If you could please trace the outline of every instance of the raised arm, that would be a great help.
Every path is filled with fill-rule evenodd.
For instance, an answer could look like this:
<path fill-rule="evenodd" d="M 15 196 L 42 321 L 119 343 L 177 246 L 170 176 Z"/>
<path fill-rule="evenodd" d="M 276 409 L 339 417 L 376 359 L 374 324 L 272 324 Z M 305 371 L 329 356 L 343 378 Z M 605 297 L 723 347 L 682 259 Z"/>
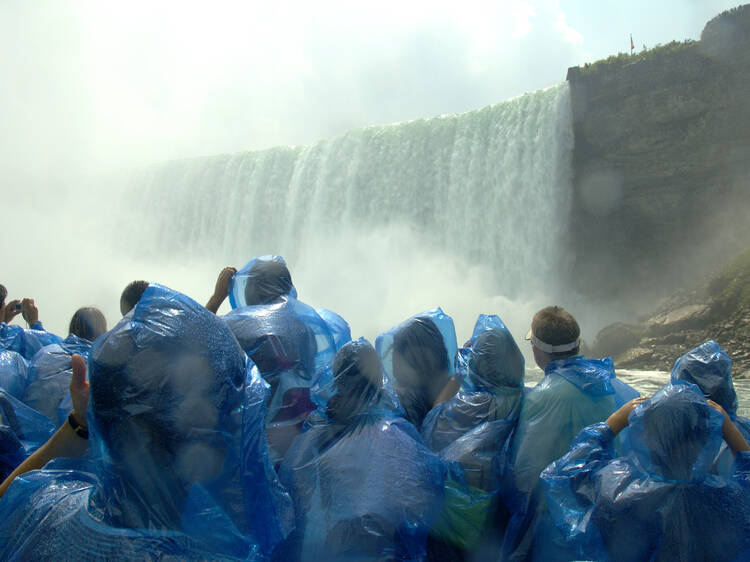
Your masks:
<path fill-rule="evenodd" d="M 750 451 L 750 447 L 739 430 L 724 409 L 717 403 L 712 400 L 707 400 L 708 404 L 717 411 L 723 415 L 724 419 L 722 427 L 723 438 L 732 451 L 735 454 L 741 451 Z"/>
<path fill-rule="evenodd" d="M 46 463 L 55 458 L 63 457 L 74 458 L 82 456 L 89 447 L 88 438 L 88 429 L 86 425 L 86 412 L 89 400 L 89 384 L 86 380 L 86 363 L 80 355 L 72 355 L 73 373 L 69 388 L 74 408 L 71 414 L 72 421 L 66 421 L 50 439 L 15 469 L 0 486 L 0 498 L 4 494 L 14 479 L 21 474 L 44 467 Z M 77 429 L 73 429 L 73 425 L 77 425 Z"/>
<path fill-rule="evenodd" d="M 222 269 L 217 279 L 214 292 L 205 306 L 208 310 L 216 314 L 219 308 L 228 295 L 228 289 L 232 278 L 237 271 L 234 267 L 229 266 Z"/>

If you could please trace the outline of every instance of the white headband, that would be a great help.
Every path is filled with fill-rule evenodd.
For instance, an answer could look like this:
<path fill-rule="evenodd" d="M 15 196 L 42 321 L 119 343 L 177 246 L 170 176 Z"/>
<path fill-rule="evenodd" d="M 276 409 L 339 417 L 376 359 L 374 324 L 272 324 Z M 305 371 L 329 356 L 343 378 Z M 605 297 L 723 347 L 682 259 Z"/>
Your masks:
<path fill-rule="evenodd" d="M 527 335 L 526 339 L 531 341 L 536 348 L 546 353 L 561 353 L 571 351 L 579 347 L 580 341 L 579 339 L 566 344 L 556 345 L 551 345 L 544 342 L 535 336 L 531 332 Z"/>

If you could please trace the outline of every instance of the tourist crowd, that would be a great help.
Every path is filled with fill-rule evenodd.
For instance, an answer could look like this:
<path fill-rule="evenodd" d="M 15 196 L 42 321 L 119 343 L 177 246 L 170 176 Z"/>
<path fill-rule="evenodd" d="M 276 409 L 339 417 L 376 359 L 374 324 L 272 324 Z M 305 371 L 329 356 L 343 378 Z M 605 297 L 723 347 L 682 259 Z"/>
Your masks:
<path fill-rule="evenodd" d="M 133 281 L 119 299 L 123 317 L 109 331 L 101 311 L 88 307 L 75 311 L 66 337 L 45 332 L 33 299 L 11 300 L 0 284 L 0 507 L 0 560 L 174 559 L 215 560 L 750 560 L 750 421 L 739 416 L 729 355 L 711 340 L 677 358 L 669 382 L 651 397 L 644 397 L 616 376 L 613 360 L 587 358 L 580 354 L 580 328 L 571 313 L 556 305 L 537 311 L 526 338 L 545 377 L 534 388 L 525 386 L 525 356 L 498 315 L 479 315 L 471 339 L 459 348 L 452 320 L 439 307 L 416 315 L 379 335 L 373 345 L 363 338 L 352 340 L 348 323 L 333 311 L 314 308 L 300 300 L 285 261 L 277 256 L 265 256 L 220 272 L 213 294 L 205 305 L 155 282 Z M 226 297 L 232 312 L 216 316 Z M 11 323 L 20 314 L 29 328 Z"/>

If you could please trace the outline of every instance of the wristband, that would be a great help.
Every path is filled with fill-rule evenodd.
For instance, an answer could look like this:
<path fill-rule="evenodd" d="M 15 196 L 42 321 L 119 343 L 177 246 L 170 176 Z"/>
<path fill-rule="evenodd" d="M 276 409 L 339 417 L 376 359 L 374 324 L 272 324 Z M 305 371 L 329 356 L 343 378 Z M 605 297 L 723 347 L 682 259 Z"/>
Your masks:
<path fill-rule="evenodd" d="M 72 428 L 76 435 L 83 439 L 88 439 L 89 435 L 88 430 L 77 422 L 72 412 L 68 417 L 68 423 Z"/>

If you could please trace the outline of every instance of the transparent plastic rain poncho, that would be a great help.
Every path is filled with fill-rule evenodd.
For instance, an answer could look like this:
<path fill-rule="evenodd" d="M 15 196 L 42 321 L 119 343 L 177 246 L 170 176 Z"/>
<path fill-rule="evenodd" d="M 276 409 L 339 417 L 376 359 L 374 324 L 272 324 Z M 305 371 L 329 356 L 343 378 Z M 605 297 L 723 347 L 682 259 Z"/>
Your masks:
<path fill-rule="evenodd" d="M 672 383 L 687 382 L 697 385 L 703 393 L 705 397 L 718 403 L 727 412 L 746 440 L 750 440 L 750 420 L 737 415 L 738 401 L 731 374 L 732 361 L 728 354 L 713 340 L 709 340 L 681 357 L 676 361 L 671 374 Z M 723 443 L 713 468 L 714 472 L 727 476 L 731 473 L 734 456 L 729 448 Z"/>
<path fill-rule="evenodd" d="M 4 323 L 0 323 L 0 350 L 8 350 L 17 352 L 27 361 L 31 359 L 35 353 L 45 346 L 51 344 L 60 342 L 61 338 L 44 330 L 26 329 L 16 325 L 11 325 Z"/>
<path fill-rule="evenodd" d="M 72 408 L 69 398 L 69 386 L 72 375 L 72 355 L 77 354 L 86 359 L 92 343 L 71 333 L 67 338 L 60 343 L 46 346 L 36 353 L 30 362 L 26 389 L 23 395 L 23 402 L 49 418 L 58 426 L 64 423 Z M 64 402 L 71 407 L 61 407 Z"/>
<path fill-rule="evenodd" d="M 315 408 L 310 398 L 310 387 L 321 379 L 321 385 L 330 380 L 330 369 L 336 350 L 334 338 L 325 320 L 312 308 L 293 297 L 297 292 L 293 290 L 289 294 L 278 296 L 271 302 L 236 308 L 223 317 L 242 347 L 256 366 L 259 374 L 270 386 L 270 396 L 266 417 L 267 433 L 272 461 L 275 466 L 279 462 L 295 437 L 300 434 L 304 420 Z M 245 278 L 248 295 L 259 292 L 250 285 L 257 281 L 263 284 L 265 294 L 274 293 L 268 287 L 287 288 L 286 277 L 288 273 L 280 257 L 253 259 L 237 276 L 248 267 L 251 273 L 261 269 L 264 274 L 261 278 L 250 276 Z M 281 280 L 274 282 L 269 278 L 273 275 L 281 275 Z"/>
<path fill-rule="evenodd" d="M 21 355 L 14 351 L 4 350 L 0 352 L 0 389 L 4 389 L 9 394 L 20 399 L 22 397 L 27 385 L 28 375 L 28 367 L 27 363 Z"/>
<path fill-rule="evenodd" d="M 577 433 L 586 426 L 605 420 L 620 406 L 639 395 L 636 390 L 616 378 L 612 359 L 586 359 L 582 355 L 550 362 L 545 368 L 545 376 L 541 382 L 525 395 L 516 431 L 512 439 L 509 463 L 503 467 L 503 491 L 505 503 L 513 513 L 506 535 L 504 547 L 506 556 L 511 559 L 527 557 L 532 550 L 534 559 L 565 560 L 567 555 L 563 549 L 562 540 L 548 516 L 543 497 L 538 493 L 539 475 L 546 466 L 566 453 Z"/>
<path fill-rule="evenodd" d="M 464 549 L 470 549 L 477 543 L 485 529 L 492 524 L 492 515 L 497 507 L 498 480 L 496 472 L 507 451 L 505 445 L 516 426 L 523 394 L 524 358 L 508 329 L 497 316 L 479 315 L 468 347 L 461 348 L 456 357 L 456 372 L 462 379 L 459 391 L 453 398 L 434 407 L 423 421 L 422 432 L 425 443 L 447 461 L 460 463 L 466 482 L 448 482 L 446 508 L 440 518 L 436 532 L 443 540 Z"/>
<path fill-rule="evenodd" d="M 291 525 L 291 501 L 280 486 L 268 459 L 263 426 L 267 385 L 260 379 L 249 374 L 247 358 L 222 321 L 186 296 L 152 282 L 133 311 L 94 344 L 89 357 L 90 401 L 87 413 L 92 461 L 59 460 L 15 480 L 0 505 L 0 559 L 58 559 L 62 554 L 69 559 L 261 559 L 270 554 Z"/>
<path fill-rule="evenodd" d="M 666 386 L 650 399 L 638 405 L 630 415 L 629 438 L 632 450 L 629 456 L 617 458 L 612 445 L 613 435 L 607 423 L 599 423 L 586 428 L 577 436 L 570 452 L 543 471 L 542 478 L 553 519 L 575 549 L 578 559 L 635 561 L 646 560 L 678 560 L 682 561 L 747 560 L 750 555 L 750 453 L 739 452 L 733 474 L 728 478 L 707 473 L 721 444 L 723 417 L 709 406 L 697 386 L 685 383 Z"/>
<path fill-rule="evenodd" d="M 14 469 L 53 435 L 55 427 L 49 419 L 27 406 L 4 390 L 0 388 L 0 480 L 5 479 Z"/>
<path fill-rule="evenodd" d="M 287 545 L 284 559 L 321 560 L 418 560 L 424 557 L 427 536 L 443 502 L 445 465 L 436 455 L 427 449 L 413 426 L 405 420 L 379 358 L 368 341 L 360 339 L 344 345 L 335 358 L 332 381 L 317 389 L 314 398 L 319 407 L 308 419 L 309 429 L 295 440 L 282 462 L 279 473 L 282 482 L 289 490 L 295 505 L 297 527 Z"/>
<path fill-rule="evenodd" d="M 297 292 L 293 284 L 285 260 L 280 256 L 268 255 L 252 259 L 233 275 L 229 288 L 229 298 L 232 309 L 248 306 L 273 303 L 281 297 L 297 298 Z"/>
<path fill-rule="evenodd" d="M 349 325 L 345 319 L 336 313 L 324 308 L 320 308 L 316 311 L 319 315 L 327 324 L 334 339 L 335 347 L 337 351 L 352 339 Z"/>
<path fill-rule="evenodd" d="M 455 330 L 452 319 L 439 308 L 435 308 L 414 316 L 388 331 L 378 336 L 375 348 L 382 359 L 385 370 L 393 384 L 407 419 L 419 429 L 426 415 L 432 408 L 436 399 L 454 374 L 454 360 L 457 349 Z"/>

